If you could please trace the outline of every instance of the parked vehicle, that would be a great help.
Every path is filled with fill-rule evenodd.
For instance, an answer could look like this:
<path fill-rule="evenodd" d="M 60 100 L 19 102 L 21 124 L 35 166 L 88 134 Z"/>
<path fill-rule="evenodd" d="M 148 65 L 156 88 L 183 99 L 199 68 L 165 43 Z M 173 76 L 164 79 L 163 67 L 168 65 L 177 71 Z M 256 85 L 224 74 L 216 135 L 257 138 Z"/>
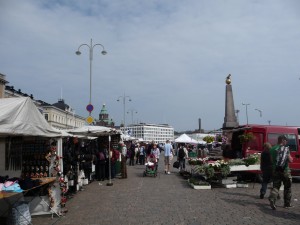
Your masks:
<path fill-rule="evenodd" d="M 260 153 L 263 151 L 263 144 L 268 141 L 272 146 L 277 144 L 277 140 L 279 135 L 285 135 L 288 139 L 288 144 L 290 151 L 291 155 L 293 158 L 293 162 L 289 163 L 290 170 L 293 176 L 300 176 L 300 143 L 299 141 L 300 127 L 286 126 L 262 125 L 248 124 L 250 125 L 246 125 L 240 126 L 232 130 L 232 134 L 231 147 L 229 155 L 233 158 L 240 158 L 247 157 L 249 154 Z"/>

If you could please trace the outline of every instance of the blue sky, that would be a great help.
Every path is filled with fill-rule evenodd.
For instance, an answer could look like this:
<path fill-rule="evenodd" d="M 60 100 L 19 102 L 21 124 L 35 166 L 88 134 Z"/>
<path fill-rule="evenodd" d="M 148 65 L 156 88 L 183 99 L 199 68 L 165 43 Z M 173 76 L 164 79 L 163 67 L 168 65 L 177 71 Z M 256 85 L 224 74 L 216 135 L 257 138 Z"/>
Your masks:
<path fill-rule="evenodd" d="M 235 108 L 240 110 L 239 117 L 240 124 L 246 124 L 246 115 L 244 103 L 248 103 L 248 123 L 273 124 L 282 125 L 300 125 L 298 97 L 300 93 L 300 63 L 300 2 L 296 0 L 267 0 L 261 1 L 253 0 L 173 1 L 103 0 L 64 0 L 60 1 L 38 0 L 8 0 L 0 2 L 0 73 L 5 74 L 10 85 L 49 103 L 54 103 L 62 96 L 77 114 L 86 117 L 88 113 L 85 108 L 89 100 L 89 53 L 87 48 L 82 47 L 80 57 L 74 54 L 80 44 L 93 42 L 102 44 L 109 54 L 101 55 L 102 48 L 94 47 L 92 74 L 92 102 L 95 108 L 93 116 L 98 117 L 102 104 L 106 104 L 110 116 L 119 124 L 123 119 L 123 103 L 115 101 L 126 93 L 133 101 L 126 101 L 126 111 L 134 110 L 139 112 L 133 116 L 134 122 L 159 123 L 167 123 L 175 127 L 175 131 L 198 129 L 198 118 L 202 119 L 202 129 L 217 129 L 223 126 L 225 110 L 225 77 L 231 73 Z M 126 113 L 126 124 L 133 122 L 131 115 Z M 255 109 L 263 110 L 262 118 Z"/>

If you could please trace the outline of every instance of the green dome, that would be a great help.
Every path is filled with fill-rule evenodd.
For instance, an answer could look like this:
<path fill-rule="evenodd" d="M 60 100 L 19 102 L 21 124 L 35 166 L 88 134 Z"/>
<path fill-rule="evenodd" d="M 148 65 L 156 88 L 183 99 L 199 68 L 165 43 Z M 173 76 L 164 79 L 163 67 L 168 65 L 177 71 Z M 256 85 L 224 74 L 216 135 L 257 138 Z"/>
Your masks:
<path fill-rule="evenodd" d="M 107 111 L 105 107 L 107 106 L 105 105 L 104 103 L 100 112 L 100 115 L 107 114 Z"/>

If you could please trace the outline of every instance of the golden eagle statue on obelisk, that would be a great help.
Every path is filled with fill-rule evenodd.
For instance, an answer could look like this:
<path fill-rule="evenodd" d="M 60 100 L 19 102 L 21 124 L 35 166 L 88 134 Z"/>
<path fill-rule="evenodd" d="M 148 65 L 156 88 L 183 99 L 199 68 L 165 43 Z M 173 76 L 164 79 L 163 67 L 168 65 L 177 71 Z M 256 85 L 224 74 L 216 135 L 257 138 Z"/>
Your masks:
<path fill-rule="evenodd" d="M 226 83 L 225 102 L 225 114 L 223 126 L 223 129 L 230 129 L 238 126 L 239 125 L 235 113 L 234 103 L 233 96 L 231 81 L 231 74 L 229 74 L 226 78 Z"/>

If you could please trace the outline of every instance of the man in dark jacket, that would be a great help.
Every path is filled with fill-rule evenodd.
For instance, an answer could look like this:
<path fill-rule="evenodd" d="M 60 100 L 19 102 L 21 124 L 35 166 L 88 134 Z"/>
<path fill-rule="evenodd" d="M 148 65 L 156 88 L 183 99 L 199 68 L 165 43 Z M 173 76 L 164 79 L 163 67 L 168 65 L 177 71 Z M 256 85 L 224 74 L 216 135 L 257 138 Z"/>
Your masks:
<path fill-rule="evenodd" d="M 266 192 L 268 183 L 270 182 L 273 174 L 272 158 L 270 152 L 271 147 L 272 147 L 270 143 L 265 143 L 264 145 L 264 149 L 261 155 L 261 159 L 260 168 L 262 172 L 263 180 L 261 185 L 260 194 L 260 198 L 263 199 Z"/>

